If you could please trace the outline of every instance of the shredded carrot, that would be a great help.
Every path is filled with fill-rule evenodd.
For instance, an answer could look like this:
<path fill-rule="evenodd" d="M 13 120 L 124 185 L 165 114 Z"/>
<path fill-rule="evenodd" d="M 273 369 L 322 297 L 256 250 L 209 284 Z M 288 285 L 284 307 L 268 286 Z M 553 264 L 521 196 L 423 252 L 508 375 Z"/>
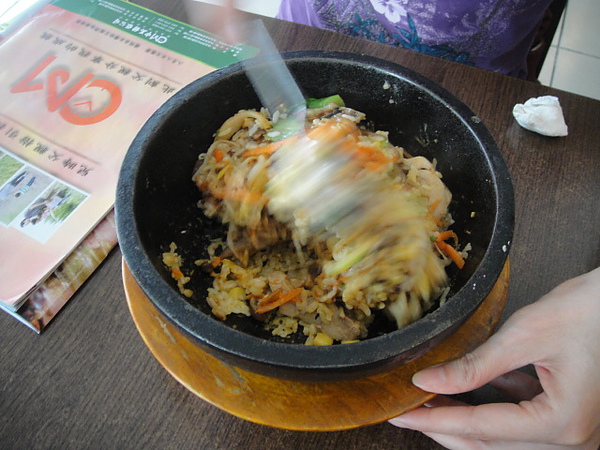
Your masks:
<path fill-rule="evenodd" d="M 216 189 L 211 191 L 212 196 L 218 199 L 223 200 L 232 200 L 240 203 L 247 202 L 255 203 L 259 203 L 263 197 L 262 195 L 242 189 L 230 190 L 221 189 L 217 190 Z"/>
<path fill-rule="evenodd" d="M 354 123 L 346 119 L 341 120 L 329 121 L 309 130 L 307 134 L 308 138 L 319 141 L 334 142 L 339 140 L 349 135 L 358 137 L 359 131 Z"/>
<path fill-rule="evenodd" d="M 453 231 L 449 230 L 440 233 L 437 237 L 435 242 L 439 249 L 454 262 L 459 269 L 463 269 L 465 263 L 463 256 L 453 247 L 444 241 L 451 238 L 452 238 L 457 246 L 458 244 L 458 237 Z"/>
<path fill-rule="evenodd" d="M 440 232 L 437 238 L 437 240 L 445 241 L 451 238 L 454 240 L 455 245 L 458 245 L 458 237 L 455 232 L 451 230 L 446 230 L 448 231 Z"/>
<path fill-rule="evenodd" d="M 377 171 L 381 169 L 384 165 L 380 163 L 371 161 L 361 162 L 361 166 L 372 171 Z"/>
<path fill-rule="evenodd" d="M 296 136 L 290 136 L 290 137 L 277 141 L 258 147 L 246 151 L 241 155 L 245 157 L 250 157 L 264 155 L 270 155 L 276 151 L 284 145 L 289 144 L 294 142 L 299 138 Z"/>
<path fill-rule="evenodd" d="M 394 159 L 390 158 L 385 155 L 375 147 L 371 145 L 366 145 L 363 143 L 357 142 L 357 140 L 350 136 L 340 142 L 338 148 L 349 154 L 353 158 L 358 161 L 359 164 L 368 169 L 373 170 L 379 170 L 388 163 L 396 161 Z"/>
<path fill-rule="evenodd" d="M 464 259 L 460 253 L 450 245 L 444 242 L 441 248 L 439 249 L 441 250 L 448 256 L 449 256 L 459 269 L 461 269 L 464 267 L 465 263 Z"/>
<path fill-rule="evenodd" d="M 326 124 L 318 126 L 308 131 L 307 137 L 312 140 L 323 141 L 326 143 L 336 143 L 341 148 L 347 151 L 365 167 L 372 170 L 377 170 L 389 162 L 394 162 L 398 158 L 389 158 L 374 147 L 358 143 L 357 141 L 360 135 L 360 131 L 354 122 L 344 119 L 345 120 L 327 122 Z M 253 157 L 263 155 L 269 155 L 275 152 L 283 146 L 297 141 L 299 136 L 295 135 L 282 140 L 248 150 L 243 153 L 243 157 Z"/>
<path fill-rule="evenodd" d="M 440 203 L 442 199 L 438 199 L 432 203 L 429 207 L 429 213 L 433 218 L 435 222 L 438 227 L 442 227 L 442 222 L 439 218 L 434 215 L 433 214 L 435 210 Z"/>
<path fill-rule="evenodd" d="M 216 268 L 222 264 L 222 258 L 218 256 L 216 256 L 212 259 L 211 263 L 212 267 Z"/>
<path fill-rule="evenodd" d="M 356 148 L 357 152 L 360 152 L 361 156 L 373 161 L 384 163 L 392 162 L 394 160 L 386 156 L 382 152 L 372 145 L 368 145 L 357 143 Z"/>
<path fill-rule="evenodd" d="M 441 199 L 436 199 L 429 207 L 429 211 L 432 215 L 433 213 L 440 203 L 441 201 Z"/>
<path fill-rule="evenodd" d="M 172 275 L 174 279 L 178 280 L 184 278 L 184 275 L 179 268 L 175 267 L 172 267 L 171 270 Z"/>
<path fill-rule="evenodd" d="M 213 152 L 213 155 L 216 161 L 219 162 L 223 160 L 224 156 L 223 150 L 217 149 Z"/>
<path fill-rule="evenodd" d="M 295 288 L 283 294 L 280 289 L 266 296 L 260 301 L 259 306 L 255 312 L 259 314 L 262 314 L 277 308 L 282 305 L 290 302 L 294 302 L 300 299 L 303 288 Z"/>

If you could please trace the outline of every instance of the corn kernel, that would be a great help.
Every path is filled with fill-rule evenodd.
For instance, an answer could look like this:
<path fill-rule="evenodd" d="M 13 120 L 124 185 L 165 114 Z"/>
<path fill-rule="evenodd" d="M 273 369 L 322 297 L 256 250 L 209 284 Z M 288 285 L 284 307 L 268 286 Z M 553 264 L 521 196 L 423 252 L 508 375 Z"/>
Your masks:
<path fill-rule="evenodd" d="M 330 336 L 325 333 L 321 332 L 317 333 L 312 343 L 312 345 L 323 346 L 331 345 L 333 344 L 333 340 Z"/>
<path fill-rule="evenodd" d="M 229 290 L 228 294 L 231 300 L 236 302 L 240 301 L 244 301 L 246 298 L 245 290 L 243 288 L 239 287 L 235 287 L 230 290 Z"/>

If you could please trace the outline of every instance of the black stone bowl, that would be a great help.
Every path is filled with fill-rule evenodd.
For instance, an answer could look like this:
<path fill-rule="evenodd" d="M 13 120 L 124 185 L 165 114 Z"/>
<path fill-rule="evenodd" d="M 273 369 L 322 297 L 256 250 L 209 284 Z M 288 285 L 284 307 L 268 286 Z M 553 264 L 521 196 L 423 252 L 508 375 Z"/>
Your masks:
<path fill-rule="evenodd" d="M 187 264 L 183 272 L 194 270 L 193 260 L 206 256 L 206 246 L 210 240 L 225 233 L 223 226 L 204 217 L 196 205 L 201 195 L 190 179 L 198 154 L 208 148 L 215 132 L 226 119 L 241 109 L 262 106 L 240 64 L 234 64 L 194 81 L 171 98 L 145 124 L 131 145 L 123 164 L 117 192 L 116 211 L 119 242 L 128 267 L 144 292 L 165 317 L 181 329 L 190 340 L 217 357 L 241 368 L 272 376 L 306 380 L 337 379 L 367 375 L 417 358 L 445 339 L 475 311 L 491 290 L 504 267 L 511 241 L 514 223 L 514 201 L 510 176 L 497 146 L 484 125 L 463 103 L 429 80 L 399 65 L 372 57 L 332 52 L 308 51 L 283 54 L 306 97 L 323 97 L 339 93 L 350 107 L 364 112 L 377 129 L 389 131 L 390 142 L 405 148 L 410 154 L 435 159 L 445 182 L 453 194 L 451 212 L 455 220 L 453 227 L 463 244 L 469 242 L 473 248 L 463 270 L 449 269 L 451 292 L 448 303 L 431 311 L 423 318 L 401 330 L 395 330 L 386 320 L 378 318 L 370 329 L 370 336 L 362 342 L 324 347 L 310 346 L 275 338 L 257 321 L 248 317 L 233 317 L 224 322 L 211 315 L 205 296 L 211 278 L 197 269 L 188 286 L 196 293 L 191 300 L 181 296 L 160 256 L 174 241 Z"/>

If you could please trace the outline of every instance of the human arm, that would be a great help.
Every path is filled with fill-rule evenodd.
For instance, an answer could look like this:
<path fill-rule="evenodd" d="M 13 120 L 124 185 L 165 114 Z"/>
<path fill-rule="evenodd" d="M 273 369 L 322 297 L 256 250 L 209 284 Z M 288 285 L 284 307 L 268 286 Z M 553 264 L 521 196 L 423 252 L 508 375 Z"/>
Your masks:
<path fill-rule="evenodd" d="M 413 383 L 426 391 L 449 395 L 470 391 L 489 383 L 499 390 L 511 395 L 519 403 L 497 403 L 468 406 L 449 398 L 437 397 L 429 404 L 391 420 L 393 425 L 421 431 L 443 445 L 453 449 L 498 448 L 563 448 L 597 449 L 600 441 L 600 267 L 591 272 L 563 283 L 536 302 L 516 312 L 495 335 L 471 353 L 455 361 L 423 370 L 414 376 Z M 533 364 L 538 379 L 514 370 Z"/>
<path fill-rule="evenodd" d="M 237 0 L 213 0 L 206 2 L 220 6 L 220 8 L 206 9 L 194 2 L 186 2 L 186 7 L 190 22 L 197 27 L 214 34 L 228 43 L 233 45 L 239 43 L 243 40 L 243 35 L 240 28 L 243 21 L 243 14 L 237 7 Z"/>

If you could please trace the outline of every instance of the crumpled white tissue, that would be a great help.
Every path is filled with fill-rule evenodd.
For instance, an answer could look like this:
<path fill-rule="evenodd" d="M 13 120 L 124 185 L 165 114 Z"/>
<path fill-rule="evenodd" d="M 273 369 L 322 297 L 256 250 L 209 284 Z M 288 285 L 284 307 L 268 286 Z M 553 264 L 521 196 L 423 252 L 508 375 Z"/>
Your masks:
<path fill-rule="evenodd" d="M 531 98 L 523 104 L 516 104 L 513 109 L 513 115 L 518 123 L 524 128 L 543 135 L 552 137 L 565 136 L 568 134 L 568 128 L 565 122 L 562 109 L 558 98 L 554 96 L 541 96 L 543 97 Z"/>

